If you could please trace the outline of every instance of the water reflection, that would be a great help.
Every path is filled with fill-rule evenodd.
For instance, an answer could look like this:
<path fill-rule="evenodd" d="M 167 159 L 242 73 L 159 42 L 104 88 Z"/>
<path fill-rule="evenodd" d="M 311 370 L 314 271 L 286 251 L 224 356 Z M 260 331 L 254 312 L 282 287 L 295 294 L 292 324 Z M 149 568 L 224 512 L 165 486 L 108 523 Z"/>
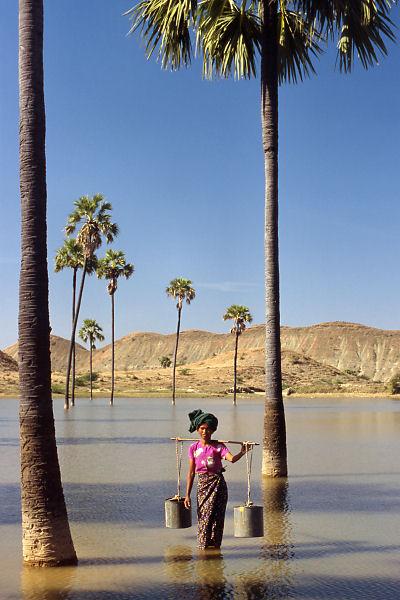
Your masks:
<path fill-rule="evenodd" d="M 182 585 L 182 583 L 189 583 L 192 581 L 194 568 L 192 550 L 190 547 L 182 545 L 168 546 L 164 553 L 164 564 L 166 573 L 171 583 Z"/>
<path fill-rule="evenodd" d="M 269 479 L 265 478 L 262 482 L 262 487 L 264 507 L 264 538 L 265 542 L 262 548 L 262 554 L 265 558 L 269 558 L 286 561 L 294 557 L 292 537 L 292 527 L 290 521 L 290 517 L 291 509 L 289 499 L 289 483 L 287 478 L 283 478 Z"/>
<path fill-rule="evenodd" d="M 292 597 L 293 577 L 290 563 L 294 556 L 292 537 L 292 529 L 290 521 L 289 486 L 286 477 L 272 480 L 266 479 L 262 481 L 264 513 L 264 537 L 260 552 L 260 560 L 256 569 L 242 572 L 236 579 L 234 600 L 262 600 L 267 598 L 271 600 Z"/>
<path fill-rule="evenodd" d="M 224 561 L 220 550 L 214 549 L 200 550 L 196 550 L 193 556 L 191 547 L 183 546 L 173 546 L 166 549 L 164 556 L 166 574 L 176 593 L 179 598 L 205 600 L 227 600 L 233 597 L 231 588 L 228 584 L 224 572 Z"/>
<path fill-rule="evenodd" d="M 55 405 L 60 460 L 72 531 L 80 561 L 78 569 L 24 569 L 21 577 L 18 429 L 18 403 L 4 399 L 0 403 L 2 442 L 0 475 L 0 596 L 1 600 L 178 600 L 249 600 L 347 598 L 369 600 L 391 600 L 398 597 L 398 567 L 400 515 L 399 473 L 400 433 L 400 403 L 387 400 L 302 400 L 288 398 L 287 403 L 290 480 L 265 480 L 260 487 L 261 452 L 254 455 L 254 497 L 265 506 L 265 537 L 239 540 L 233 537 L 233 506 L 244 501 L 246 463 L 242 461 L 227 471 L 230 498 L 222 555 L 208 554 L 203 559 L 195 548 L 195 532 L 165 529 L 163 521 L 163 500 L 176 490 L 175 451 L 169 437 L 187 431 L 187 413 L 199 405 L 199 399 L 181 399 L 172 411 L 169 399 L 124 401 L 119 399 L 113 410 L 99 401 L 79 400 L 77 407 L 64 416 L 62 400 Z M 262 439 L 263 401 L 243 402 L 234 410 L 230 402 L 224 398 L 201 402 L 202 407 L 220 416 L 221 439 Z"/>
<path fill-rule="evenodd" d="M 199 551 L 198 558 L 196 565 L 197 597 L 201 600 L 225 600 L 231 597 L 224 573 L 224 560 L 220 550 L 208 549 L 204 551 Z"/>
<path fill-rule="evenodd" d="M 21 596 L 23 600 L 67 600 L 73 587 L 78 567 L 42 568 L 23 566 L 21 570 Z"/>

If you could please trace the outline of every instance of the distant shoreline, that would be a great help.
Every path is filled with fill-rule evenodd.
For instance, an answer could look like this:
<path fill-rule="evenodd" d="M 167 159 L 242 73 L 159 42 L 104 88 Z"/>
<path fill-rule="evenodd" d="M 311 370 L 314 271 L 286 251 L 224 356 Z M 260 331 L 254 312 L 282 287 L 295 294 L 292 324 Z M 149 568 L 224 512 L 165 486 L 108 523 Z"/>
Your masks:
<path fill-rule="evenodd" d="M 393 395 L 386 393 L 330 392 L 312 393 L 293 393 L 288 396 L 283 396 L 284 401 L 290 398 L 296 399 L 331 398 L 373 398 L 390 399 L 396 401 L 400 401 L 400 395 Z M 125 398 L 129 399 L 148 398 L 164 398 L 168 400 L 171 398 L 167 393 L 149 392 L 133 393 L 114 393 L 114 398 Z M 201 393 L 187 392 L 189 393 L 180 393 L 176 400 L 190 398 L 225 398 L 229 400 L 234 396 L 231 394 Z M 258 392 L 253 394 L 238 394 L 237 397 L 243 400 L 248 400 L 264 397 L 264 393 Z M 18 400 L 15 394 L 0 393 L 0 399 L 11 399 Z M 108 399 L 108 396 L 103 393 L 93 393 L 93 399 Z M 77 400 L 82 399 L 89 398 L 89 394 L 74 395 Z M 61 400 L 65 397 L 61 394 L 53 394 L 53 400 Z"/>

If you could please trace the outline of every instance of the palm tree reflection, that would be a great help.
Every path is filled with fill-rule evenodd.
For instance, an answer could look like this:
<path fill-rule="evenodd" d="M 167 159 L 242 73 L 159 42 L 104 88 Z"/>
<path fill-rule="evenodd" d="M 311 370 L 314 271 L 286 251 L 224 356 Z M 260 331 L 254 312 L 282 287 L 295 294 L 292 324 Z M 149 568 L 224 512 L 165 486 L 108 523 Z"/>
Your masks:
<path fill-rule="evenodd" d="M 21 572 L 21 598 L 24 600 L 67 600 L 70 596 L 74 581 L 77 571 L 76 567 L 44 568 L 38 568 L 23 566 Z"/>
<path fill-rule="evenodd" d="M 289 501 L 289 487 L 287 478 L 272 479 L 266 478 L 262 482 L 264 513 L 264 538 L 261 546 L 259 559 L 257 568 L 240 574 L 236 579 L 235 592 L 235 600 L 272 600 L 291 597 L 292 583 L 291 561 L 294 556 L 290 518 L 291 509 Z"/>

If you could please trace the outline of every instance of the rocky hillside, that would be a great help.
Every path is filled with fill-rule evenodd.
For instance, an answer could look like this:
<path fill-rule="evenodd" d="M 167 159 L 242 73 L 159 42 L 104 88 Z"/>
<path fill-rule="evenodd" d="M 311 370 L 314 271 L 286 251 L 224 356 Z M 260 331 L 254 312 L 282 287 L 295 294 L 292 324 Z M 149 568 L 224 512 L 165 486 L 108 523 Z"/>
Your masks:
<path fill-rule="evenodd" d="M 389 380 L 394 373 L 400 370 L 400 331 L 386 331 L 352 323 L 334 322 L 298 328 L 282 327 L 281 336 L 283 350 L 293 351 L 349 374 L 368 378 L 376 382 Z M 117 341 L 115 347 L 116 365 L 118 370 L 128 370 L 159 367 L 159 358 L 164 355 L 172 357 L 174 349 L 175 334 L 164 335 L 153 333 L 132 333 Z M 187 364 L 211 358 L 219 354 L 232 351 L 234 346 L 234 337 L 229 334 L 219 334 L 196 330 L 182 331 L 179 346 L 179 364 Z M 264 326 L 257 325 L 246 330 L 240 339 L 240 350 L 264 349 Z M 94 365 L 97 370 L 109 369 L 111 364 L 111 351 L 109 345 L 95 352 Z"/>
<path fill-rule="evenodd" d="M 281 327 L 282 350 L 290 357 L 290 352 L 298 354 L 295 360 L 303 361 L 304 368 L 312 369 L 310 359 L 324 366 L 336 369 L 350 377 L 363 378 L 377 382 L 387 382 L 400 368 L 400 331 L 387 331 L 351 323 L 334 322 L 319 324 L 307 327 Z M 137 331 L 117 340 L 115 347 L 116 369 L 120 371 L 129 371 L 159 368 L 161 356 L 173 356 L 175 340 L 175 334 L 142 333 Z M 188 330 L 181 333 L 180 339 L 178 361 L 181 366 L 212 359 L 233 351 L 234 347 L 234 337 L 230 334 L 220 334 L 199 330 Z M 257 364 L 259 368 L 263 365 L 264 326 L 256 325 L 245 331 L 240 339 L 240 351 L 243 355 L 251 350 L 257 350 Z M 56 336 L 51 336 L 52 366 L 54 371 L 65 371 L 69 341 Z M 111 347 L 108 345 L 94 352 L 94 369 L 98 371 L 108 371 L 111 366 Z M 88 370 L 88 351 L 77 343 L 77 370 L 84 371 Z M 19 346 L 15 344 L 4 351 L 16 359 Z"/>
<path fill-rule="evenodd" d="M 374 381 L 388 381 L 400 368 L 400 330 L 383 330 L 352 323 L 336 322 L 319 324 L 309 327 L 295 328 L 283 327 L 281 333 L 282 347 L 310 357 L 326 365 L 330 365 L 344 371 L 350 371 Z"/>
<path fill-rule="evenodd" d="M 17 361 L 8 354 L 4 352 L 0 351 L 0 372 L 18 371 L 18 366 Z"/>
<path fill-rule="evenodd" d="M 65 371 L 67 367 L 67 363 L 69 347 L 70 342 L 64 338 L 55 335 L 51 335 L 50 338 L 51 362 L 53 371 Z M 83 347 L 80 344 L 76 343 L 76 364 L 78 370 L 87 370 L 89 361 L 89 352 Z M 15 361 L 18 360 L 18 343 L 16 343 L 4 349 L 4 353 L 12 357 Z"/>

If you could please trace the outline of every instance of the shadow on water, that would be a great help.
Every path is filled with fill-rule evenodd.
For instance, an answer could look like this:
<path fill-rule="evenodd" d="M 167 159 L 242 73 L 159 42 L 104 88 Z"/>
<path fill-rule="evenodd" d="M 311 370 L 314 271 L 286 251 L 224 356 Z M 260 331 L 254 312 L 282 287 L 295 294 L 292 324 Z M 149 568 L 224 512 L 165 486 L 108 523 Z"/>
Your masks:
<path fill-rule="evenodd" d="M 168 438 L 152 437 L 124 436 L 115 436 L 105 437 L 107 436 L 91 437 L 86 436 L 82 437 L 71 437 L 67 438 L 61 437 L 57 438 L 57 446 L 68 445 L 84 445 L 121 444 L 138 445 L 151 444 L 164 445 L 162 444 L 170 445 L 170 441 Z"/>
<path fill-rule="evenodd" d="M 163 526 L 163 501 L 175 493 L 176 480 L 167 480 L 147 481 L 139 483 L 104 483 L 100 484 L 76 483 L 64 483 L 64 490 L 71 522 L 136 522 L 141 526 L 152 528 Z M 368 513 L 372 511 L 385 514 L 400 512 L 400 498 L 397 487 L 376 483 L 341 483 L 327 479 L 322 479 L 318 482 L 291 480 L 291 490 L 295 500 L 295 510 L 310 513 L 328 513 L 332 512 L 355 513 Z M 20 489 L 18 483 L 0 484 L 0 524 L 20 523 Z M 240 503 L 242 496 L 242 485 L 237 482 L 229 482 L 230 501 Z M 254 485 L 255 495 L 259 497 L 266 494 L 265 487 L 262 491 L 259 485 Z M 271 488 L 267 495 L 278 494 L 279 490 Z M 265 512 L 270 513 L 270 507 Z"/>

